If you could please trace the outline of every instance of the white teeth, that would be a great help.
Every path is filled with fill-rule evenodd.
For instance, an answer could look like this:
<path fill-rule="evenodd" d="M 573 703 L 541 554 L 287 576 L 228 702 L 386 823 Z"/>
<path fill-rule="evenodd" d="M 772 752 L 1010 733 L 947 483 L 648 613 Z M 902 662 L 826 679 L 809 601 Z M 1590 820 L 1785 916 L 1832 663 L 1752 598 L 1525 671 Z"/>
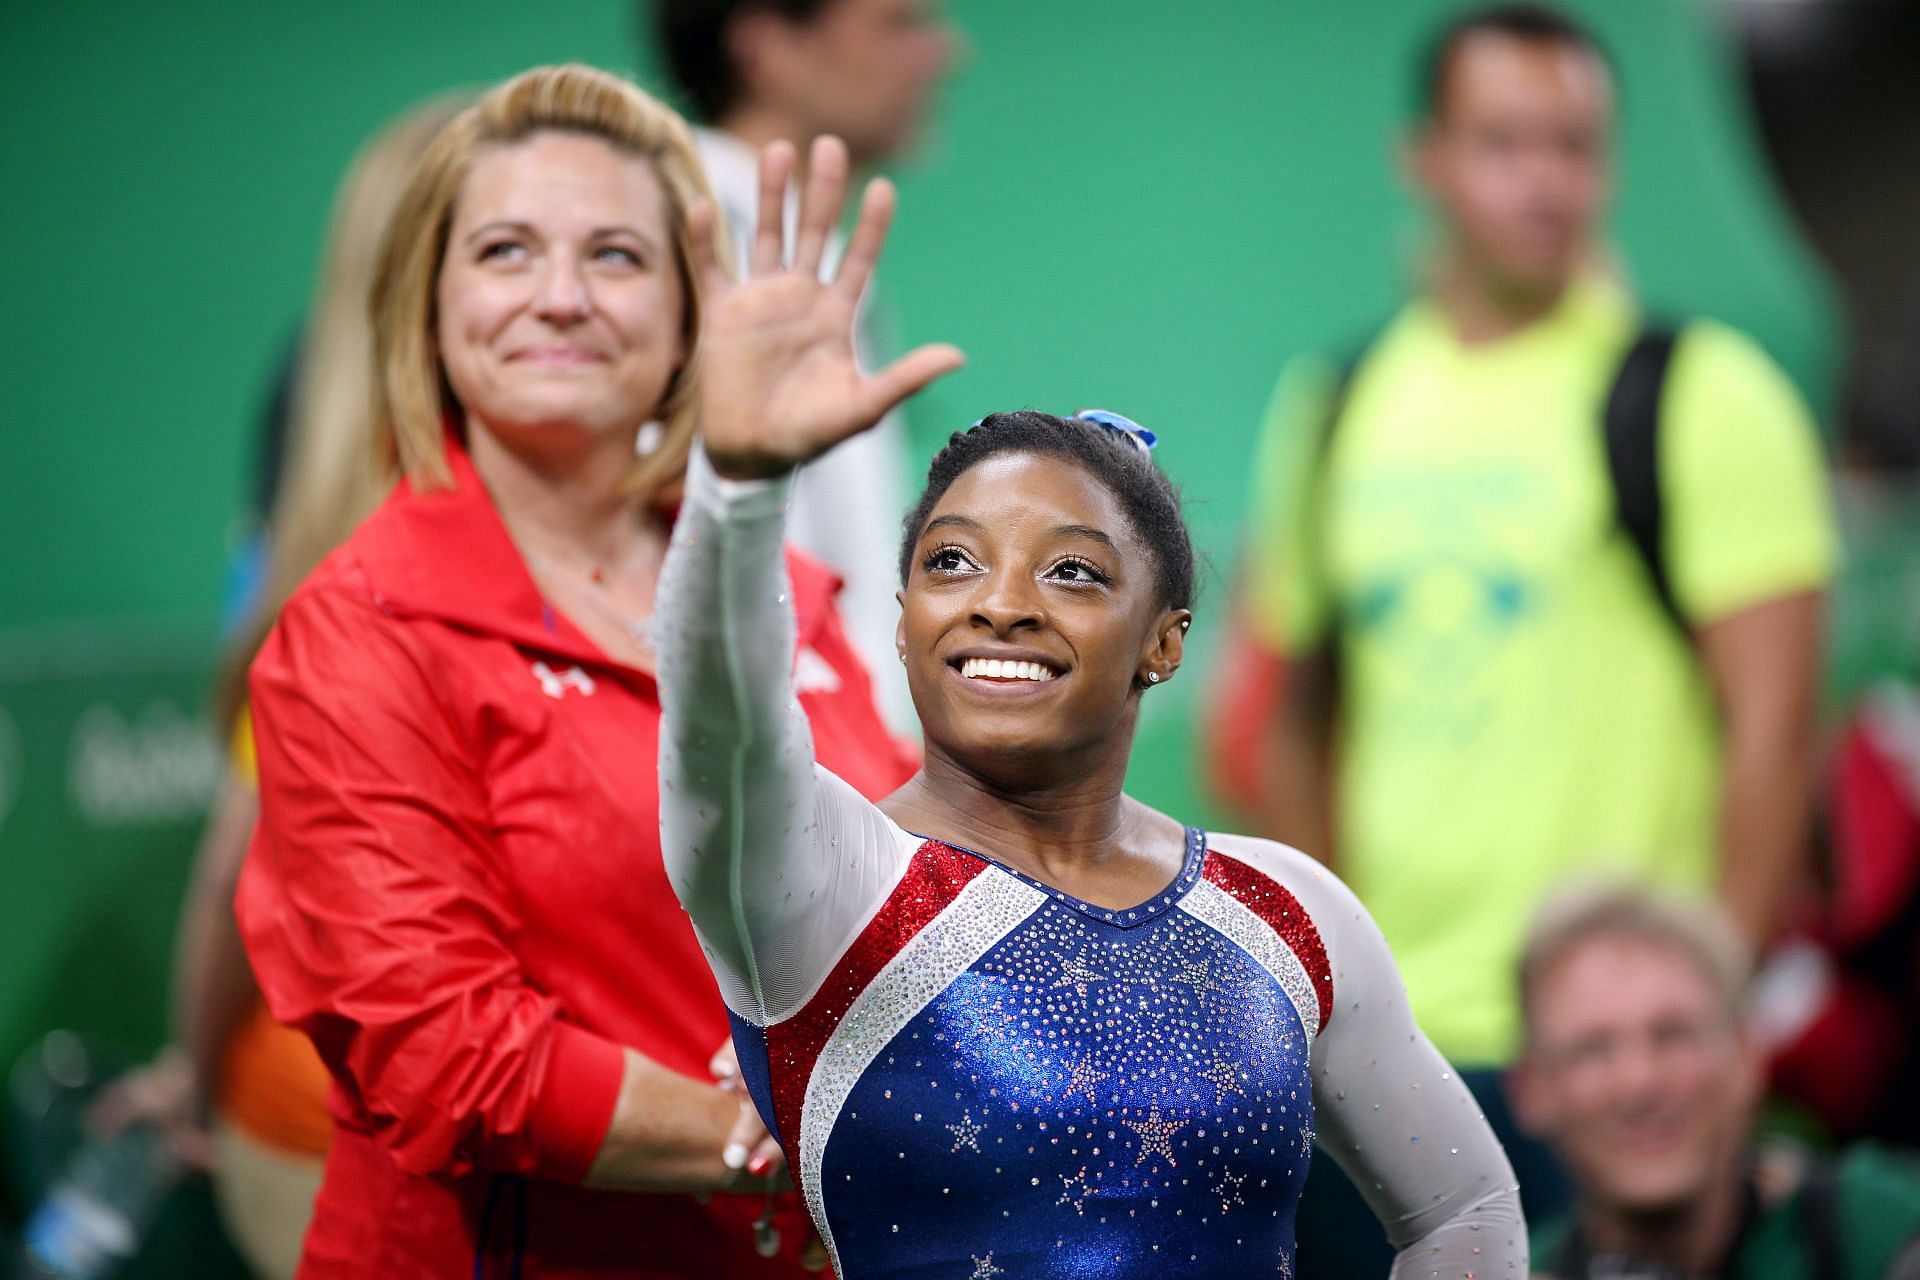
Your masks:
<path fill-rule="evenodd" d="M 960 672 L 967 678 L 1016 679 L 1037 682 L 1046 682 L 1055 678 L 1055 673 L 1050 669 L 1035 662 L 978 658 L 965 659 Z"/>

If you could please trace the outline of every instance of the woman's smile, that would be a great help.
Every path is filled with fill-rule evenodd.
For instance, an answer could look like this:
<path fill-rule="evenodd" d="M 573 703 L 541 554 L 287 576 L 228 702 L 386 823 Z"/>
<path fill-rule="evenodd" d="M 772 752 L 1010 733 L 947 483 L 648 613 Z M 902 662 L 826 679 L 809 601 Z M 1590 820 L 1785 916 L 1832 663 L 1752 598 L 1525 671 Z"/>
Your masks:
<path fill-rule="evenodd" d="M 1027 650 L 973 648 L 951 655 L 947 663 L 949 671 L 958 677 L 971 692 L 988 697 L 1031 696 L 1044 691 L 1067 673 L 1064 664 Z"/>

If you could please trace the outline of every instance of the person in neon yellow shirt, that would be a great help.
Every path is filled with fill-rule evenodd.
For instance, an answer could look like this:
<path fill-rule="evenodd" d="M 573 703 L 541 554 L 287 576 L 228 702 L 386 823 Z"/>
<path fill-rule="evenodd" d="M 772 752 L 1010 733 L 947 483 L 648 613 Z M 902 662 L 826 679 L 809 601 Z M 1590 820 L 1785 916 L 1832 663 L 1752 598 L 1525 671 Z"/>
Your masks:
<path fill-rule="evenodd" d="M 1505 979 L 1530 909 L 1569 874 L 1613 872 L 1689 890 L 1719 887 L 1755 942 L 1763 936 L 1803 832 L 1802 793 L 1812 693 L 1816 592 L 1831 570 L 1832 542 L 1813 433 L 1787 381 L 1745 337 L 1705 321 L 1690 326 L 1676 349 L 1663 400 L 1660 478 L 1671 517 L 1666 552 L 1687 636 L 1662 615 L 1631 545 L 1619 535 L 1595 425 L 1597 403 L 1637 321 L 1620 288 L 1592 276 L 1572 284 L 1551 312 L 1504 339 L 1462 344 L 1437 301 L 1412 302 L 1375 343 L 1352 379 L 1342 423 L 1324 456 L 1270 459 L 1264 473 L 1296 495 L 1262 504 L 1261 568 L 1251 599 L 1257 626 L 1286 652 L 1307 657 L 1336 642 L 1340 660 L 1333 825 L 1340 868 L 1389 930 L 1418 1010 L 1458 1062 L 1504 1062 L 1515 1043 L 1515 1007 Z M 1328 375 L 1301 366 L 1282 385 L 1269 435 L 1275 453 L 1318 444 L 1303 400 L 1324 398 Z M 1296 698 L 1312 671 L 1303 663 L 1293 684 Z M 1322 505 L 1299 490 L 1324 483 Z"/>
<path fill-rule="evenodd" d="M 1725 326 L 1698 320 L 1681 327 L 1659 393 L 1654 464 L 1666 524 L 1656 552 L 1672 589 L 1669 616 L 1617 512 L 1601 416 L 1617 371 L 1644 324 L 1628 291 L 1595 266 L 1608 184 L 1614 84 L 1605 58 L 1589 35 L 1553 11 L 1511 5 L 1460 19 L 1436 43 L 1407 167 L 1438 223 L 1439 241 L 1423 286 L 1342 378 L 1328 359 L 1301 359 L 1282 374 L 1262 436 L 1251 509 L 1245 612 L 1262 644 L 1288 657 L 1286 689 L 1266 730 L 1268 833 L 1333 861 L 1379 921 L 1401 964 L 1416 1015 L 1461 1068 L 1496 1068 L 1512 1058 L 1519 1028 L 1510 976 L 1527 921 L 1542 898 L 1567 878 L 1607 874 L 1718 896 L 1753 945 L 1766 938 L 1806 838 L 1822 593 L 1834 569 L 1835 541 L 1815 429 L 1795 390 L 1753 342 Z M 1468 1071 L 1490 1113 L 1502 1110 L 1490 1071 Z"/>

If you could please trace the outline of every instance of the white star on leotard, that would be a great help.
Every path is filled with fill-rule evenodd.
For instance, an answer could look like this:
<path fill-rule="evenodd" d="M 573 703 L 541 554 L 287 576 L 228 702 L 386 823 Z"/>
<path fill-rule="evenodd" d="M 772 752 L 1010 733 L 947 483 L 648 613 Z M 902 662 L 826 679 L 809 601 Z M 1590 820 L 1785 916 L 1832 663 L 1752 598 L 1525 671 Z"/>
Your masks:
<path fill-rule="evenodd" d="M 1171 1148 L 1171 1138 L 1186 1122 L 1169 1120 L 1163 1117 L 1157 1105 L 1153 1105 L 1147 1117 L 1139 1119 L 1127 1118 L 1123 1122 L 1136 1131 L 1141 1141 L 1140 1150 L 1136 1159 L 1136 1165 L 1142 1163 L 1150 1156 L 1159 1156 L 1165 1158 L 1170 1166 L 1178 1167 Z"/>
<path fill-rule="evenodd" d="M 979 1152 L 978 1137 L 985 1127 L 982 1123 L 971 1121 L 970 1112 L 963 1112 L 962 1121 L 944 1126 L 955 1138 L 951 1152 L 958 1153 L 963 1146 L 977 1153 Z"/>
<path fill-rule="evenodd" d="M 994 1265 L 991 1251 L 985 1258 L 976 1257 L 969 1255 L 975 1268 L 969 1280 L 992 1280 L 992 1277 L 1006 1274 L 1004 1270 Z"/>
<path fill-rule="evenodd" d="M 1090 1051 L 1071 1068 L 1070 1078 L 1060 1097 L 1063 1102 L 1077 1093 L 1084 1093 L 1089 1102 L 1097 1103 L 1098 1099 L 1095 1093 L 1095 1086 L 1100 1082 L 1109 1078 L 1111 1073 L 1101 1072 L 1094 1067 Z"/>
<path fill-rule="evenodd" d="M 1219 1185 L 1216 1189 L 1216 1194 L 1220 1197 L 1222 1214 L 1228 1213 L 1233 1205 L 1245 1205 L 1241 1189 L 1247 1178 L 1246 1174 L 1236 1175 L 1223 1168 L 1219 1175 Z"/>
<path fill-rule="evenodd" d="M 1190 985 L 1197 991 L 1207 991 L 1225 994 L 1226 988 L 1211 975 L 1211 959 L 1205 959 L 1197 961 L 1183 961 L 1179 973 L 1173 976 L 1173 981 Z"/>
<path fill-rule="evenodd" d="M 1216 1088 L 1216 1105 L 1230 1093 L 1244 1093 L 1240 1072 L 1244 1064 L 1236 1060 L 1229 1060 L 1223 1057 L 1216 1057 L 1210 1067 L 1201 1075 Z"/>
<path fill-rule="evenodd" d="M 1063 1183 L 1063 1190 L 1055 1205 L 1071 1204 L 1077 1213 L 1084 1214 L 1084 1204 L 1086 1200 L 1099 1194 L 1100 1188 L 1089 1182 L 1087 1178 L 1087 1169 L 1084 1165 L 1075 1175 L 1057 1175 Z"/>
<path fill-rule="evenodd" d="M 1106 976 L 1088 964 L 1084 951 L 1064 963 L 1058 976 L 1052 984 L 1052 988 L 1072 987 L 1078 996 L 1084 999 L 1087 995 L 1089 984 L 1106 980 Z"/>

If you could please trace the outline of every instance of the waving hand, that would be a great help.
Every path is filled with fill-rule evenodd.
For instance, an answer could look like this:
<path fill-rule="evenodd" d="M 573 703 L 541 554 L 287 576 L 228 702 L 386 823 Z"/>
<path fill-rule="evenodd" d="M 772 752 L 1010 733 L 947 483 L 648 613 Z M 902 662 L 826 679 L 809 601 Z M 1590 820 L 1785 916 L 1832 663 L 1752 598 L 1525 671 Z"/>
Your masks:
<path fill-rule="evenodd" d="M 823 283 L 818 276 L 825 249 L 843 208 L 848 168 L 846 148 L 837 138 L 821 137 L 813 145 L 790 264 L 784 264 L 784 199 L 795 156 L 791 144 L 776 142 L 761 152 L 757 226 L 745 280 L 733 280 L 715 252 L 716 216 L 711 204 L 697 205 L 688 216 L 696 269 L 701 275 L 705 303 L 701 331 L 701 436 L 717 472 L 732 478 L 764 477 L 786 472 L 873 425 L 891 408 L 964 362 L 959 349 L 944 343 L 921 347 L 871 375 L 859 369 L 853 329 L 860 296 L 881 253 L 896 201 L 892 185 L 883 178 L 869 183 L 836 279 Z"/>

